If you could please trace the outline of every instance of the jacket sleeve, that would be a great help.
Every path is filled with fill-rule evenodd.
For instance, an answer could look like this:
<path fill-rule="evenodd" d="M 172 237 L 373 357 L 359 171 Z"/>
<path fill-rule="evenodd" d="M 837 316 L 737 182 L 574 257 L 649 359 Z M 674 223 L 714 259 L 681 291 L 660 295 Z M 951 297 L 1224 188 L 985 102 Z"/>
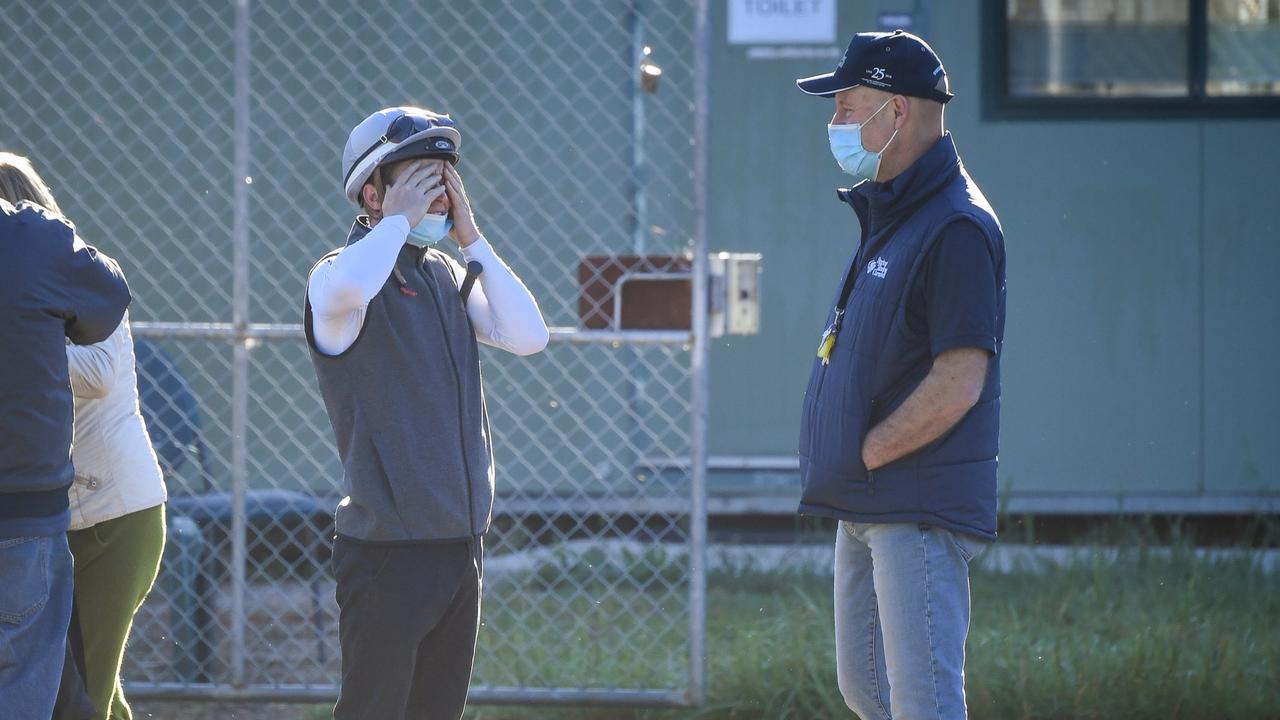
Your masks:
<path fill-rule="evenodd" d="M 68 344 L 67 349 L 68 366 L 73 395 L 79 398 L 94 399 L 105 397 L 110 393 L 116 374 L 116 368 L 122 335 L 125 331 L 125 320 L 119 326 L 106 341 L 89 345 Z"/>
<path fill-rule="evenodd" d="M 67 337 L 75 344 L 85 345 L 104 341 L 118 327 L 131 300 L 129 288 L 117 263 L 109 257 L 83 242 L 76 234 L 72 236 L 68 261 L 59 265 L 63 276 L 60 284 Z"/>

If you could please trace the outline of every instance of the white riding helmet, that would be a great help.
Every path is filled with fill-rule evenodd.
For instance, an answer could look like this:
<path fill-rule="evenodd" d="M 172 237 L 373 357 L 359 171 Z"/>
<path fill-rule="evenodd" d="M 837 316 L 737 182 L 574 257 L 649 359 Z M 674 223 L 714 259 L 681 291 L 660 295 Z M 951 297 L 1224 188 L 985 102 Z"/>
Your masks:
<path fill-rule="evenodd" d="M 358 204 L 361 189 L 375 169 L 381 165 L 416 158 L 431 158 L 444 159 L 453 164 L 458 162 L 461 137 L 453 120 L 447 116 L 417 107 L 394 107 L 377 111 L 358 124 L 351 132 L 343 152 L 343 173 L 344 191 L 349 200 Z"/>

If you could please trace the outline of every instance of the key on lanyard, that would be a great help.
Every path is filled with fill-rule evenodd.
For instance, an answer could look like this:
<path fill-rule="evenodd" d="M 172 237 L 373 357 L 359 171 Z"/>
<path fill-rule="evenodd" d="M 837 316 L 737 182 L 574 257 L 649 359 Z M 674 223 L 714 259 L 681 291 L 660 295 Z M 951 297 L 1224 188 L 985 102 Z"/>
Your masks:
<path fill-rule="evenodd" d="M 843 311 L 837 310 L 835 318 L 832 324 L 824 333 L 821 339 L 817 353 L 817 357 L 821 358 L 824 366 L 829 364 L 831 354 L 835 346 L 842 323 Z"/>

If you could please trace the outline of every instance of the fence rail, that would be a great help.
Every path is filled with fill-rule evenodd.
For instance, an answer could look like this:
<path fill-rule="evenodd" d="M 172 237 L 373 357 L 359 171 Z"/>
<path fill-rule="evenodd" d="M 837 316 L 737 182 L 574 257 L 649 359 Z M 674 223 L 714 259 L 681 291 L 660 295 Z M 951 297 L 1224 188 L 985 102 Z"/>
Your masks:
<path fill-rule="evenodd" d="M 305 339 L 303 325 L 287 323 L 249 323 L 239 330 L 234 323 L 180 323 L 143 321 L 132 323 L 133 336 L 159 339 L 286 340 L 301 341 Z M 581 330 L 574 328 L 550 327 L 550 338 L 552 342 L 565 342 L 575 344 L 624 344 L 646 345 L 650 344 L 687 345 L 692 343 L 693 335 L 690 331 L 638 330 Z"/>

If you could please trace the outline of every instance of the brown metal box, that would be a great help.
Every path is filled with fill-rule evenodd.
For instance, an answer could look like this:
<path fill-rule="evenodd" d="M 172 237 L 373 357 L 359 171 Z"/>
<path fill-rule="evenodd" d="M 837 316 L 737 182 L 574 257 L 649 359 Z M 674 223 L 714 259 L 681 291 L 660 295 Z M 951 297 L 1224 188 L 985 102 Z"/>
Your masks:
<path fill-rule="evenodd" d="M 580 291 L 578 307 L 580 324 L 586 329 L 643 330 L 687 330 L 691 329 L 692 293 L 692 258 L 685 256 L 624 256 L 587 256 L 579 263 L 578 276 Z M 615 327 L 615 300 L 621 294 L 621 327 Z"/>

